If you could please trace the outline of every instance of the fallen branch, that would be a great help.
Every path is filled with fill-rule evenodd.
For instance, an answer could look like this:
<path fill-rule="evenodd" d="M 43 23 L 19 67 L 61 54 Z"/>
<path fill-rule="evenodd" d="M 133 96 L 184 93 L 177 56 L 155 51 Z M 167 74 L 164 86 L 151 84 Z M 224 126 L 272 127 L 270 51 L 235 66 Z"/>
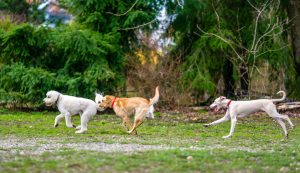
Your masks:
<path fill-rule="evenodd" d="M 283 103 L 279 105 L 277 109 L 280 110 L 291 110 L 295 109 L 300 108 L 300 102 L 289 102 L 287 103 Z"/>

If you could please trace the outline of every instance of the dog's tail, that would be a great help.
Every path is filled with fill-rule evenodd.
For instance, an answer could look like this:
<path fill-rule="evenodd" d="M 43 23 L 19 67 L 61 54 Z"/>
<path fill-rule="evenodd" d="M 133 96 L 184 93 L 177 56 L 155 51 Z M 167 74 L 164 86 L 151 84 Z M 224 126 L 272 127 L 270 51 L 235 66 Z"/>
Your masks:
<path fill-rule="evenodd" d="M 149 106 L 150 105 L 152 105 L 158 102 L 159 98 L 159 86 L 157 86 L 155 92 L 155 96 L 151 99 L 150 100 Z"/>
<path fill-rule="evenodd" d="M 280 91 L 276 94 L 282 94 L 282 98 L 280 99 L 272 99 L 272 102 L 281 102 L 285 100 L 286 98 L 286 93 L 284 91 Z"/>

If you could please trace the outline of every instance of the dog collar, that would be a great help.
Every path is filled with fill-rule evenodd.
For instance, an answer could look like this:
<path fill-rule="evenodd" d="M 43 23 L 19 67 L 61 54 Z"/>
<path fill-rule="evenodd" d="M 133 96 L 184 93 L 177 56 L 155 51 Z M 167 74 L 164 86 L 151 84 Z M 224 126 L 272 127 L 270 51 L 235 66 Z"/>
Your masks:
<path fill-rule="evenodd" d="M 58 102 L 60 98 L 60 96 L 61 94 L 59 94 L 57 99 L 55 103 L 56 106 Z"/>
<path fill-rule="evenodd" d="M 231 98 L 227 104 L 227 106 L 228 108 L 231 103 L 232 101 Z"/>
<path fill-rule="evenodd" d="M 112 109 L 117 98 L 116 96 L 112 102 L 111 108 L 112 106 Z"/>

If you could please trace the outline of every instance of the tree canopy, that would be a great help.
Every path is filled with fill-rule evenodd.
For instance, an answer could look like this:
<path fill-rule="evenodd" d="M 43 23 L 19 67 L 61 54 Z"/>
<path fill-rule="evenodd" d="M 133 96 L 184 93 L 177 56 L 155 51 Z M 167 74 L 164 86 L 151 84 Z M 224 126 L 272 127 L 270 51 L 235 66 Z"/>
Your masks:
<path fill-rule="evenodd" d="M 147 79 L 152 83 L 173 88 L 168 95 L 173 97 L 185 93 L 194 99 L 190 104 L 197 104 L 203 101 L 203 96 L 213 97 L 220 94 L 230 96 L 246 95 L 250 96 L 257 92 L 264 93 L 274 92 L 280 89 L 287 90 L 291 98 L 299 98 L 300 94 L 297 85 L 299 78 L 299 65 L 297 65 L 297 41 L 297 22 L 294 18 L 299 9 L 292 6 L 294 0 L 286 1 L 265 0 L 253 1 L 228 0 L 224 1 L 214 0 L 187 0 L 183 1 L 147 0 L 105 0 L 101 1 L 89 0 L 84 1 L 62 0 L 58 1 L 60 8 L 64 8 L 71 15 L 72 21 L 67 24 L 59 23 L 54 27 L 43 26 L 44 14 L 39 8 L 39 1 L 27 1 L 3 0 L 0 4 L 0 60 L 0 99 L 2 103 L 19 103 L 23 105 L 41 105 L 41 101 L 48 90 L 58 90 L 63 93 L 82 97 L 93 98 L 94 91 L 98 89 L 105 92 L 112 93 L 130 88 L 137 78 L 146 77 L 143 81 L 133 86 L 137 88 L 149 88 L 143 85 Z M 159 17 L 164 10 L 167 22 L 160 21 Z M 148 75 L 139 75 L 142 68 Z M 159 43 L 152 43 L 158 41 L 168 46 L 161 47 Z M 157 31 L 164 33 L 158 36 Z M 146 63 L 155 64 L 150 66 Z M 168 80 L 173 75 L 173 79 Z"/>

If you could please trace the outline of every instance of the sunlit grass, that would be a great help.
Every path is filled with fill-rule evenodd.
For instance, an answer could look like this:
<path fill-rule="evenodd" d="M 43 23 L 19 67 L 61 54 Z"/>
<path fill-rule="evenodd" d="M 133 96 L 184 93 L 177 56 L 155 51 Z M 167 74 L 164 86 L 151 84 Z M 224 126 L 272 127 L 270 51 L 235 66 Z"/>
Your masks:
<path fill-rule="evenodd" d="M 290 131 L 290 138 L 286 140 L 283 136 L 281 128 L 270 118 L 264 115 L 264 114 L 238 120 L 234 136 L 230 139 L 225 140 L 221 137 L 229 133 L 230 124 L 229 122 L 208 128 L 204 128 L 202 122 L 213 121 L 222 115 L 215 116 L 209 115 L 205 112 L 197 115 L 200 120 L 193 123 L 184 121 L 187 115 L 181 114 L 168 115 L 165 119 L 166 114 L 161 114 L 153 120 L 146 120 L 138 130 L 139 135 L 128 135 L 121 124 L 121 120 L 114 115 L 100 114 L 93 117 L 88 126 L 88 132 L 85 134 L 75 134 L 75 129 L 69 128 L 62 122 L 58 128 L 53 127 L 54 119 L 57 114 L 56 112 L 11 112 L 2 110 L 0 113 L 0 135 L 2 139 L 16 138 L 21 139 L 29 139 L 38 138 L 50 140 L 56 140 L 62 143 L 95 142 L 116 143 L 128 143 L 170 146 L 174 149 L 159 151 L 151 151 L 128 153 L 108 153 L 68 149 L 52 152 L 46 152 L 41 155 L 23 155 L 19 153 L 14 154 L 1 150 L 1 142 L 0 145 L 0 172 L 122 172 L 126 171 L 135 172 L 253 172 L 296 172 L 300 171 L 300 129 L 296 127 L 294 130 Z M 71 118 L 75 125 L 79 125 L 79 116 Z M 299 124 L 300 118 L 291 118 L 295 125 Z M 187 160 L 187 156 L 192 156 L 192 160 Z"/>

